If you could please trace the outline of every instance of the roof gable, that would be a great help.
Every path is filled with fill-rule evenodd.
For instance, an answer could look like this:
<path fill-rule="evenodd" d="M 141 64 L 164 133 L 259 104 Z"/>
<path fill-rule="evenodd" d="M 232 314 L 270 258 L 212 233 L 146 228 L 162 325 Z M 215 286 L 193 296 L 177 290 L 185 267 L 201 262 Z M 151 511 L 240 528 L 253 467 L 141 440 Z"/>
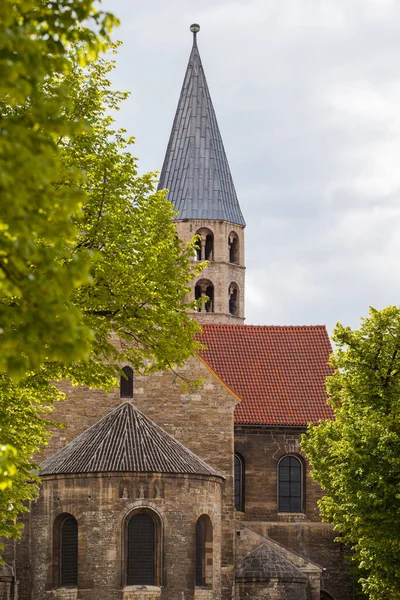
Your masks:
<path fill-rule="evenodd" d="M 333 417 L 333 411 L 326 402 L 327 396 L 325 385 L 326 376 L 331 375 L 332 370 L 327 363 L 332 350 L 325 326 L 259 326 L 210 324 L 203 325 L 200 340 L 208 349 L 200 351 L 201 357 L 205 360 L 221 379 L 242 401 L 235 409 L 235 424 L 302 426 Z"/>
<path fill-rule="evenodd" d="M 142 413 L 131 402 L 125 402 L 117 407 L 55 454 L 44 461 L 41 465 L 41 475 L 119 472 L 143 472 L 200 475 L 222 477 L 221 475 Z"/>

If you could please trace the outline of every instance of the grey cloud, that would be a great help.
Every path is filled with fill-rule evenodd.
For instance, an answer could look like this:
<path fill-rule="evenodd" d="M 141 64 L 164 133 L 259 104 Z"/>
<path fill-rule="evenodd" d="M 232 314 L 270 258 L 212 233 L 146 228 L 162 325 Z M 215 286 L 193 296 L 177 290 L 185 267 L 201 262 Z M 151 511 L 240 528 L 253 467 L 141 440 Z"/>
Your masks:
<path fill-rule="evenodd" d="M 294 0 L 202 1 L 173 0 L 167 3 L 157 0 L 104 0 L 103 6 L 119 15 L 123 24 L 115 36 L 124 42 L 113 78 L 116 88 L 132 90 L 132 95 L 118 115 L 118 122 L 137 138 L 136 154 L 144 171 L 161 167 L 190 50 L 189 23 L 200 21 L 199 47 L 241 205 L 246 219 L 247 317 L 248 323 L 326 323 L 330 329 L 337 320 L 356 326 L 371 304 L 379 307 L 398 302 L 400 285 L 397 271 L 400 173 L 397 163 L 400 152 L 400 119 L 397 115 L 400 92 L 398 73 L 400 37 L 400 3 L 388 0 Z"/>

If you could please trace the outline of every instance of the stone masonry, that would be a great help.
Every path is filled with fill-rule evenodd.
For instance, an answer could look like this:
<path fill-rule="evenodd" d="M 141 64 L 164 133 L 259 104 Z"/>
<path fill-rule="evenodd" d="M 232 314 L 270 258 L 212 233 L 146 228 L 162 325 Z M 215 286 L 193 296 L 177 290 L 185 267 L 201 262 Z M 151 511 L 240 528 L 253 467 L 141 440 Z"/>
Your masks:
<path fill-rule="evenodd" d="M 31 549 L 31 571 L 34 575 L 30 581 L 21 581 L 20 600 L 52 600 L 59 597 L 59 590 L 55 589 L 52 562 L 53 543 L 52 528 L 55 518 L 64 512 L 72 515 L 78 520 L 79 536 L 79 555 L 78 587 L 75 592 L 77 600 L 175 600 L 183 596 L 186 600 L 194 600 L 194 538 L 197 519 L 205 513 L 211 518 L 213 529 L 213 583 L 208 600 L 220 599 L 221 571 L 221 479 L 202 476 L 171 476 L 152 474 L 98 474 L 100 475 L 44 476 L 40 500 L 32 506 L 31 529 L 35 533 L 29 541 Z M 124 586 L 125 553 L 124 548 L 124 533 L 128 517 L 135 511 L 145 509 L 157 514 L 161 525 L 159 555 L 159 585 L 150 589 L 146 586 Z M 25 544 L 29 532 L 25 530 Z"/>
<path fill-rule="evenodd" d="M 322 494 L 320 486 L 311 478 L 308 463 L 300 448 L 300 436 L 307 430 L 303 428 L 251 427 L 235 426 L 235 450 L 240 453 L 245 462 L 246 475 L 245 512 L 236 514 L 238 519 L 262 535 L 273 539 L 321 566 L 321 588 L 340 600 L 350 600 L 352 596 L 352 581 L 348 574 L 342 546 L 334 541 L 335 535 L 331 526 L 320 521 L 317 502 Z M 279 459 L 286 454 L 294 454 L 301 458 L 304 471 L 304 486 L 303 491 L 304 505 L 302 513 L 278 513 L 277 492 L 278 487 L 277 472 Z"/>
<path fill-rule="evenodd" d="M 213 258 L 208 265 L 193 282 L 192 289 L 189 299 L 194 300 L 194 289 L 197 282 L 202 279 L 209 279 L 214 286 L 214 311 L 208 313 L 203 311 L 196 314 L 196 320 L 202 323 L 243 323 L 244 317 L 245 270 L 244 253 L 244 230 L 242 226 L 223 221 L 197 220 L 189 221 L 176 221 L 178 235 L 184 243 L 189 242 L 200 229 L 208 229 L 214 234 L 214 245 Z M 236 283 L 239 291 L 238 302 L 238 316 L 233 316 L 229 311 L 229 288 L 232 283 Z M 229 258 L 229 236 L 233 231 L 238 237 L 238 263 L 230 263 Z"/>

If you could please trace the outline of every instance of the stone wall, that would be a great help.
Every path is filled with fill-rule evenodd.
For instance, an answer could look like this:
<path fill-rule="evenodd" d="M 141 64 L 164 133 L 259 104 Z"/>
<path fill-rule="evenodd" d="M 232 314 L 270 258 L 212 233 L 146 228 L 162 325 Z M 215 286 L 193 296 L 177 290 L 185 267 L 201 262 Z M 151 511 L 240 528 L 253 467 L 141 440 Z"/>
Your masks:
<path fill-rule="evenodd" d="M 244 321 L 245 310 L 244 303 L 245 281 L 244 242 L 244 228 L 224 221 L 200 220 L 193 220 L 189 221 L 176 221 L 178 236 L 185 242 L 189 241 L 199 229 L 204 228 L 211 230 L 214 235 L 214 258 L 209 264 L 193 282 L 190 299 L 194 299 L 194 287 L 199 279 L 208 279 L 214 284 L 214 313 L 203 312 L 195 313 L 195 319 L 202 323 L 240 323 Z M 237 283 L 239 290 L 239 307 L 238 316 L 234 316 L 229 313 L 229 285 L 233 282 Z M 231 232 L 236 232 L 239 242 L 239 257 L 238 264 L 229 263 L 229 252 L 228 239 Z"/>
<path fill-rule="evenodd" d="M 16 600 L 17 596 L 14 596 L 13 589 L 13 584 L 10 582 L 4 582 L 0 581 L 0 600 Z"/>
<path fill-rule="evenodd" d="M 233 413 L 236 401 L 231 394 L 208 369 L 200 359 L 193 357 L 181 368 L 174 372 L 161 372 L 143 376 L 135 374 L 133 403 L 167 432 L 177 439 L 225 477 L 223 488 L 222 515 L 223 542 L 222 549 L 222 598 L 228 600 L 232 598 L 234 582 L 234 540 L 233 459 L 234 446 L 233 435 Z M 44 456 L 50 455 L 63 447 L 83 431 L 95 423 L 121 402 L 118 388 L 107 394 L 98 390 L 93 390 L 83 387 L 75 387 L 66 381 L 61 387 L 69 399 L 56 405 L 52 418 L 56 421 L 69 424 L 67 429 L 56 430 L 48 446 L 45 450 Z M 188 394 L 183 393 L 181 382 L 177 374 L 190 381 L 200 379 L 204 382 Z"/>
<path fill-rule="evenodd" d="M 160 600 L 161 596 L 162 589 L 157 586 L 125 586 L 123 592 L 123 600 Z"/>
<path fill-rule="evenodd" d="M 235 449 L 243 456 L 245 463 L 245 512 L 238 514 L 239 520 L 250 526 L 261 534 L 279 542 L 288 548 L 315 562 L 322 567 L 321 588 L 327 591 L 337 600 L 352 600 L 352 581 L 347 572 L 343 546 L 334 542 L 335 534 L 331 526 L 320 521 L 317 502 L 322 494 L 320 487 L 310 476 L 310 469 L 300 447 L 300 435 L 306 430 L 299 428 L 265 428 L 237 426 L 235 430 Z M 277 499 L 277 470 L 279 459 L 286 454 L 295 454 L 303 459 L 305 471 L 304 505 L 302 513 L 279 513 Z"/>
<path fill-rule="evenodd" d="M 78 596 L 78 589 L 58 588 L 60 589 L 56 589 L 52 590 L 51 595 L 52 600 L 77 600 Z"/>
<path fill-rule="evenodd" d="M 195 584 L 195 529 L 198 518 L 205 513 L 210 517 L 213 529 L 213 575 L 211 600 L 219 600 L 221 583 L 221 480 L 215 477 L 124 474 L 82 476 L 44 476 L 40 499 L 32 505 L 31 520 L 31 529 L 34 533 L 31 538 L 31 580 L 22 582 L 19 600 L 175 600 L 179 599 L 194 600 Z M 157 538 L 158 542 L 157 567 L 158 587 L 136 586 L 126 586 L 124 582 L 126 559 L 124 547 L 127 519 L 136 510 L 150 510 L 161 523 Z M 57 574 L 54 569 L 53 524 L 57 516 L 64 513 L 72 514 L 78 521 L 78 590 L 57 589 Z"/>
<path fill-rule="evenodd" d="M 311 477 L 309 468 L 300 447 L 300 435 L 305 432 L 307 428 L 276 428 L 235 426 L 235 450 L 241 454 L 245 463 L 245 508 L 246 520 L 268 521 L 272 520 L 287 522 L 293 520 L 306 520 L 316 522 L 320 520 L 318 510 L 317 501 L 321 496 L 321 488 Z M 302 458 L 305 465 L 304 490 L 304 504 L 302 513 L 294 516 L 288 513 L 279 513 L 277 497 L 277 472 L 279 459 L 288 454 L 294 454 Z"/>
<path fill-rule="evenodd" d="M 286 547 L 269 537 L 262 534 L 254 528 L 254 524 L 247 524 L 237 521 L 236 542 L 236 560 L 239 561 L 247 556 L 256 548 L 263 544 L 267 544 L 275 553 L 280 555 L 282 559 L 278 564 L 283 564 L 288 561 L 305 576 L 308 578 L 305 595 L 306 600 L 320 600 L 321 578 L 323 571 L 318 565 L 308 560 L 303 556 Z"/>
<path fill-rule="evenodd" d="M 179 372 L 183 377 L 190 379 L 202 379 L 204 383 L 190 394 L 182 393 L 181 385 L 174 374 L 167 372 L 144 377 L 136 376 L 134 404 L 170 434 L 177 439 L 225 477 L 225 482 L 222 489 L 222 560 L 222 600 L 231 600 L 233 595 L 234 577 L 234 529 L 233 458 L 234 450 L 233 427 L 233 414 L 236 401 L 233 397 L 198 358 L 191 358 Z"/>
<path fill-rule="evenodd" d="M 236 592 L 236 600 L 306 600 L 306 586 L 295 583 L 284 583 L 272 580 L 269 582 L 256 582 L 252 583 L 246 582 L 238 582 Z"/>

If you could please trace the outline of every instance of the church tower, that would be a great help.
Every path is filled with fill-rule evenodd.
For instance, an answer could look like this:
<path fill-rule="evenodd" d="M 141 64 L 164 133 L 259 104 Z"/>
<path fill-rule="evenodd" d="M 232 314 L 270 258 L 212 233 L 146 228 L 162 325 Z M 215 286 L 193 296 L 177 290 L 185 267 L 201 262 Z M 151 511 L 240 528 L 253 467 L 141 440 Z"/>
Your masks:
<path fill-rule="evenodd" d="M 201 238 L 195 260 L 209 260 L 208 265 L 193 282 L 190 298 L 203 298 L 199 312 L 195 313 L 195 318 L 202 323 L 244 323 L 244 291 L 245 275 L 244 252 L 244 232 L 245 222 L 240 208 L 198 49 L 196 36 L 201 27 L 195 23 L 190 28 L 193 34 L 193 44 L 161 173 L 159 189 L 169 189 L 168 198 L 179 212 L 176 218 L 177 232 L 183 242 L 187 242 L 197 233 Z"/>

